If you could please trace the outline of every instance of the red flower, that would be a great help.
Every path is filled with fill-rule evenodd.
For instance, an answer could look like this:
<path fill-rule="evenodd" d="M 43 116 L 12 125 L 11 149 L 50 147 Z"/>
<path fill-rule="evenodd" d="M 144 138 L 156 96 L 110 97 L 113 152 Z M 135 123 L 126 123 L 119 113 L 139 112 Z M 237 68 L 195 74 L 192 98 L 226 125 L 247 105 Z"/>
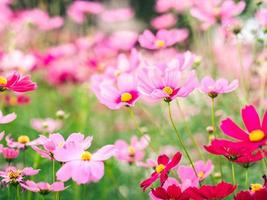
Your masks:
<path fill-rule="evenodd" d="M 157 180 L 159 177 L 162 186 L 167 179 L 168 177 L 168 172 L 178 164 L 181 159 L 181 155 L 182 156 L 180 152 L 177 152 L 173 157 L 171 161 L 168 156 L 164 154 L 165 155 L 160 155 L 157 160 L 158 164 L 155 168 L 155 172 L 152 173 L 150 177 L 142 182 L 141 183 L 140 185 L 143 189 L 144 190 Z"/>
<path fill-rule="evenodd" d="M 250 189 L 249 191 L 242 191 L 235 195 L 234 200 L 265 200 L 267 196 L 267 179 L 265 175 L 263 176 L 264 182 L 264 184 L 263 185 L 259 184 L 251 184 Z"/>
<path fill-rule="evenodd" d="M 258 150 L 251 146 L 248 146 L 247 143 L 241 142 L 234 142 L 222 139 L 214 139 L 209 146 L 204 146 L 205 149 L 210 153 L 217 155 L 222 155 L 224 156 L 231 161 L 239 163 L 248 163 L 255 162 L 262 159 L 263 157 L 262 153 Z"/>
<path fill-rule="evenodd" d="M 186 200 L 191 199 L 189 198 L 193 196 L 190 196 L 190 194 L 191 188 L 186 189 L 184 192 L 182 192 L 180 187 L 174 184 L 172 185 L 171 185 L 166 189 L 162 188 L 164 187 L 159 187 L 155 189 L 152 190 L 153 195 L 159 199 L 166 200 Z M 192 199 L 197 199 L 196 197 Z"/>
<path fill-rule="evenodd" d="M 222 199 L 230 195 L 236 188 L 237 187 L 233 185 L 225 182 L 222 182 L 214 186 L 210 185 L 205 185 L 199 188 L 193 188 L 194 192 L 199 195 L 199 198 L 196 199 L 200 199 L 210 200 L 217 199 Z"/>
<path fill-rule="evenodd" d="M 29 76 L 22 76 L 18 73 L 13 73 L 12 75 L 7 78 L 6 78 L 2 76 L 0 78 L 0 90 L 2 91 L 7 90 L 5 89 L 11 90 L 15 92 L 26 92 L 34 90 L 37 88 L 37 84 L 31 81 L 31 80 Z"/>
<path fill-rule="evenodd" d="M 265 113 L 261 124 L 260 119 L 260 118 L 256 110 L 253 105 L 248 105 L 243 108 L 241 112 L 243 121 L 245 126 L 246 126 L 247 131 L 245 131 L 240 128 L 229 118 L 226 119 L 221 122 L 221 129 L 225 134 L 238 140 L 241 141 L 245 142 L 248 146 L 252 146 L 256 148 L 260 147 L 266 143 L 267 137 L 267 110 Z"/>

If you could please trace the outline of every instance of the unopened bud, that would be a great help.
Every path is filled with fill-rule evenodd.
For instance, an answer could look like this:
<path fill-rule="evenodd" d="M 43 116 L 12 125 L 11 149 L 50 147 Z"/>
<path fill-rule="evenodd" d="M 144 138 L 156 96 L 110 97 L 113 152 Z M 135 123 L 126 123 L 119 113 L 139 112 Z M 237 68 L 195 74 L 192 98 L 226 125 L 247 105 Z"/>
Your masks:
<path fill-rule="evenodd" d="M 215 131 L 214 130 L 213 126 L 208 126 L 206 129 L 206 131 L 210 134 L 211 134 Z"/>

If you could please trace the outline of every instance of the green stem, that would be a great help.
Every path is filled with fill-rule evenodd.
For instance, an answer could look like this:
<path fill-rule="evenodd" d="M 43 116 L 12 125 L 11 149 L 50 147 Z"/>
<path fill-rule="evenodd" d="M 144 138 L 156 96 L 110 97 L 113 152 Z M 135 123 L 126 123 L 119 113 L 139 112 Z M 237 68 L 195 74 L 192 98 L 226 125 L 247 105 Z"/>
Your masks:
<path fill-rule="evenodd" d="M 232 177 L 233 184 L 235 185 L 236 184 L 235 173 L 234 163 L 232 161 L 231 163 Z"/>
<path fill-rule="evenodd" d="M 174 123 L 172 115 L 171 110 L 170 102 L 168 102 L 168 105 L 169 117 L 174 130 L 175 130 L 176 135 L 180 144 L 186 155 L 191 165 L 196 176 L 198 176 L 198 175 L 194 166 L 194 164 L 184 144 L 175 125 L 175 123 Z"/>
<path fill-rule="evenodd" d="M 15 199 L 20 200 L 20 185 L 18 183 L 16 191 L 17 198 Z"/>
<path fill-rule="evenodd" d="M 211 122 L 212 124 L 213 130 L 214 136 L 216 131 L 215 122 L 215 103 L 214 98 L 210 98 L 212 99 L 211 108 Z"/>
<path fill-rule="evenodd" d="M 245 173 L 245 183 L 246 187 L 249 187 L 248 182 L 249 182 L 248 175 L 248 168 L 244 169 L 246 170 Z"/>
<path fill-rule="evenodd" d="M 52 181 L 55 182 L 55 161 L 53 158 L 52 163 Z"/>

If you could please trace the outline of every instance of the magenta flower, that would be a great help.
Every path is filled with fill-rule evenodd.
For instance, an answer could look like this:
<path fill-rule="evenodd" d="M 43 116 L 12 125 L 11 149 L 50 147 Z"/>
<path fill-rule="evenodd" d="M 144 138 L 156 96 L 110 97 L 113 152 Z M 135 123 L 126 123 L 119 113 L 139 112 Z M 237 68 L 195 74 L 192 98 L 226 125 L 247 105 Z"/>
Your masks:
<path fill-rule="evenodd" d="M 93 137 L 90 136 L 86 137 L 83 134 L 79 133 L 73 133 L 65 140 L 63 136 L 59 134 L 50 134 L 48 138 L 42 135 L 37 139 L 36 140 L 31 142 L 32 144 L 32 149 L 36 151 L 39 155 L 46 159 L 53 160 L 54 158 L 54 151 L 55 151 L 64 147 L 71 143 L 75 143 L 81 147 L 81 148 L 86 149 L 91 145 L 91 140 L 92 142 Z"/>
<path fill-rule="evenodd" d="M 51 118 L 48 118 L 44 119 L 33 119 L 31 120 L 31 124 L 32 128 L 33 128 L 37 131 L 43 133 L 53 133 L 57 131 L 62 128 L 62 121 L 53 119 Z"/>
<path fill-rule="evenodd" d="M 192 181 L 193 183 L 202 181 L 212 173 L 214 167 L 211 161 L 209 159 L 206 164 L 205 162 L 201 160 L 194 162 L 194 166 L 198 176 L 196 176 L 192 167 L 188 166 L 179 166 L 178 170 L 177 172 L 182 182 L 186 182 L 188 179 Z"/>
<path fill-rule="evenodd" d="M 148 142 L 150 140 L 149 136 L 145 135 L 146 136 L 141 137 L 139 141 L 136 136 L 132 136 L 130 144 L 128 144 L 123 140 L 117 140 L 114 145 L 118 150 L 115 155 L 115 157 L 119 160 L 130 163 L 137 162 L 143 160 L 144 156 L 144 149 L 149 145 Z"/>
<path fill-rule="evenodd" d="M 30 77 L 28 76 L 22 76 L 18 73 L 14 73 L 11 75 L 7 77 L 9 78 L 6 78 L 2 76 L 0 76 L 0 90 L 2 91 L 6 90 L 10 90 L 16 92 L 26 92 L 35 90 L 37 88 L 37 84 L 31 81 Z"/>
<path fill-rule="evenodd" d="M 177 43 L 180 42 L 184 41 L 188 36 L 188 31 L 185 29 L 176 29 L 168 30 L 162 29 L 157 32 L 156 35 L 152 35 L 154 34 L 150 31 L 149 30 L 145 30 L 143 34 L 139 36 L 139 41 L 140 45 L 144 48 L 151 49 L 151 50 L 160 49 L 172 46 Z"/>
<path fill-rule="evenodd" d="M 108 108 L 113 109 L 118 109 L 122 107 L 123 106 L 134 106 L 137 101 L 139 98 L 139 93 L 137 89 L 137 85 L 134 77 L 130 74 L 121 74 L 117 79 L 117 83 L 115 85 L 114 81 L 109 80 L 111 79 L 105 80 L 105 79 L 97 85 L 94 85 L 94 88 L 92 88 L 100 102 L 108 107 Z"/>
<path fill-rule="evenodd" d="M 5 170 L 6 171 L 0 171 L 0 176 L 1 180 L 0 182 L 5 185 L 12 184 L 21 184 L 25 183 L 25 179 L 29 176 L 31 176 L 35 175 L 39 173 L 39 170 L 34 170 L 33 168 L 29 167 L 27 167 L 21 170 L 16 168 L 12 166 L 8 166 Z"/>
<path fill-rule="evenodd" d="M 215 81 L 209 76 L 205 76 L 201 81 L 199 89 L 202 92 L 207 94 L 212 98 L 218 97 L 216 96 L 219 94 L 228 93 L 234 91 L 239 85 L 238 80 L 235 80 L 230 83 L 225 79 L 222 79 L 222 78 Z"/>
<path fill-rule="evenodd" d="M 10 162 L 12 160 L 13 160 L 19 156 L 19 150 L 7 147 L 5 147 L 1 149 L 1 151 L 3 158 Z"/>
<path fill-rule="evenodd" d="M 157 101 L 164 100 L 169 102 L 178 97 L 185 97 L 189 95 L 197 86 L 198 82 L 194 71 L 186 72 L 181 72 L 178 66 L 169 66 L 162 70 L 158 67 L 154 66 L 150 68 L 144 68 L 139 71 L 138 76 L 138 86 L 139 91 L 151 101 Z"/>
<path fill-rule="evenodd" d="M 151 25 L 156 29 L 166 29 L 172 27 L 176 24 L 177 20 L 177 17 L 174 15 L 170 13 L 162 15 L 161 15 L 154 18 L 153 19 L 151 22 Z"/>
<path fill-rule="evenodd" d="M 224 134 L 243 142 L 249 147 L 259 148 L 265 145 L 266 145 L 267 135 L 267 112 L 266 110 L 261 124 L 260 118 L 254 106 L 252 105 L 248 105 L 243 108 L 241 112 L 243 121 L 245 126 L 247 130 L 245 131 L 237 126 L 232 120 L 232 119 L 228 118 L 222 121 L 220 127 Z"/>
<path fill-rule="evenodd" d="M 51 192 L 58 192 L 62 191 L 66 189 L 63 182 L 55 182 L 51 184 L 50 184 L 46 182 L 42 182 L 36 183 L 32 181 L 28 180 L 26 182 L 21 184 L 21 185 L 23 188 L 32 192 L 37 192 L 43 195 L 45 195 Z"/>
<path fill-rule="evenodd" d="M 6 124 L 11 122 L 15 120 L 17 116 L 15 113 L 11 113 L 6 115 L 3 115 L 2 111 L 0 111 L 0 124 Z"/>
<path fill-rule="evenodd" d="M 103 147 L 94 153 L 91 153 L 75 143 L 71 143 L 64 148 L 58 149 L 54 151 L 54 155 L 55 159 L 61 162 L 65 163 L 58 171 L 56 175 L 58 180 L 65 182 L 71 178 L 78 184 L 85 184 L 91 182 L 97 182 L 103 177 L 104 173 L 104 163 L 103 161 L 108 159 L 114 155 L 116 149 L 114 145 L 107 145 Z"/>
<path fill-rule="evenodd" d="M 214 24 L 217 22 L 222 23 L 220 24 L 226 25 L 233 22 L 234 21 L 234 17 L 238 16 L 245 8 L 245 2 L 243 1 L 236 3 L 232 0 L 220 0 L 216 1 L 204 0 L 202 1 L 195 1 L 194 6 L 191 10 L 191 15 L 196 18 L 203 22 L 202 26 L 205 29 Z"/>

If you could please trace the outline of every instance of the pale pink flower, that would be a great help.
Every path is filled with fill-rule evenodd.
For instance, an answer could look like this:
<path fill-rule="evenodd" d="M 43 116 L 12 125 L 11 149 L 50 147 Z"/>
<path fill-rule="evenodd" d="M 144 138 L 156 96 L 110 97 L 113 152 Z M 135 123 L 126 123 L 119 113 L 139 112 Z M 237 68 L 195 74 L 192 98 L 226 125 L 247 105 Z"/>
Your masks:
<path fill-rule="evenodd" d="M 134 12 L 130 7 L 125 7 L 127 8 L 110 9 L 107 9 L 102 12 L 100 16 L 102 20 L 106 22 L 106 23 L 115 22 L 125 21 L 129 20 L 133 18 L 135 13 Z"/>
<path fill-rule="evenodd" d="M 26 135 L 22 135 L 17 138 L 17 141 L 9 135 L 8 134 L 5 138 L 6 142 L 8 147 L 14 148 L 21 149 L 23 150 L 27 148 L 27 147 L 32 145 L 30 141 L 30 138 Z"/>
<path fill-rule="evenodd" d="M 0 124 L 6 124 L 11 122 L 15 120 L 17 116 L 15 113 L 11 113 L 6 115 L 3 115 L 2 111 L 0 111 Z"/>
<path fill-rule="evenodd" d="M 213 98 L 217 97 L 218 94 L 229 93 L 233 91 L 238 88 L 239 85 L 238 80 L 235 80 L 230 83 L 229 84 L 228 80 L 221 78 L 217 80 L 212 79 L 210 76 L 205 76 L 201 81 L 199 88 L 200 91 L 207 94 L 211 97 Z"/>
<path fill-rule="evenodd" d="M 132 31 L 128 31 L 124 30 L 125 31 L 117 31 L 112 33 L 108 39 L 107 43 L 109 44 L 112 49 L 114 49 L 126 51 L 131 50 L 134 46 L 137 41 L 138 35 L 136 32 Z"/>
<path fill-rule="evenodd" d="M 175 29 L 169 30 L 161 29 L 154 35 L 151 31 L 147 30 L 144 31 L 139 37 L 139 41 L 140 45 L 144 48 L 151 49 L 151 50 L 160 49 L 172 46 L 177 43 L 180 42 L 184 41 L 188 36 L 188 30 L 186 29 Z"/>
<path fill-rule="evenodd" d="M 63 124 L 62 125 L 62 121 L 53 119 L 51 118 L 47 118 L 45 119 L 33 119 L 31 120 L 31 124 L 32 128 L 33 128 L 37 131 L 43 133 L 52 133 L 62 128 Z"/>
<path fill-rule="evenodd" d="M 202 27 L 205 29 L 214 24 L 218 22 L 224 25 L 227 25 L 233 22 L 235 17 L 239 15 L 245 8 L 245 2 L 243 1 L 236 3 L 232 0 L 216 0 L 218 1 L 202 0 L 203 1 L 194 0 L 194 5 L 192 9 L 191 7 L 191 15 L 196 18 L 203 22 Z"/>
<path fill-rule="evenodd" d="M 141 69 L 138 74 L 138 88 L 141 93 L 145 96 L 152 101 L 159 101 L 164 100 L 169 102 L 178 97 L 186 97 L 197 87 L 198 83 L 196 76 L 194 71 L 181 71 L 180 65 L 170 65 L 162 70 L 156 66 L 149 67 Z"/>
<path fill-rule="evenodd" d="M 179 13 L 186 10 L 187 9 L 192 5 L 192 0 L 157 0 L 155 8 L 157 12 L 161 13 L 173 10 L 179 12 Z"/>
<path fill-rule="evenodd" d="M 63 136 L 57 133 L 58 134 L 50 134 L 48 138 L 42 135 L 37 139 L 36 140 L 31 142 L 31 146 L 33 150 L 34 150 L 40 155 L 44 158 L 51 160 L 55 159 L 54 158 L 54 151 L 58 149 L 63 148 L 69 144 L 72 143 L 77 143 L 81 148 L 86 149 L 91 145 L 91 140 L 92 142 L 93 137 L 89 136 L 85 137 L 83 134 L 79 133 L 74 133 L 70 134 L 68 138 L 65 140 Z"/>
<path fill-rule="evenodd" d="M 267 28 L 267 9 L 265 8 L 258 10 L 256 14 L 256 18 L 260 23 L 263 27 L 263 28 Z"/>
<path fill-rule="evenodd" d="M 20 150 L 7 147 L 3 147 L 5 148 L 2 148 L 0 152 L 2 153 L 3 158 L 7 160 L 8 161 L 10 161 L 18 157 L 19 155 L 19 151 Z"/>
<path fill-rule="evenodd" d="M 165 29 L 170 28 L 174 26 L 175 26 L 176 22 L 177 22 L 177 18 L 174 14 L 170 13 L 162 15 L 156 17 L 152 19 L 151 24 L 155 29 Z"/>
<path fill-rule="evenodd" d="M 144 151 L 145 149 L 149 144 L 150 139 L 149 136 L 146 135 L 142 137 L 141 136 L 140 140 L 135 136 L 132 137 L 131 140 L 130 144 L 129 144 L 123 140 L 117 140 L 114 145 L 115 145 L 115 147 L 118 151 L 116 152 L 115 157 L 119 160 L 123 161 L 124 162 L 132 163 L 137 162 L 143 160 L 145 153 Z"/>
<path fill-rule="evenodd" d="M 177 172 L 180 179 L 184 184 L 185 187 L 187 187 L 189 186 L 185 184 L 191 183 L 189 184 L 193 185 L 192 184 L 195 186 L 199 186 L 199 182 L 203 181 L 206 178 L 211 174 L 214 168 L 214 167 L 211 161 L 209 159 L 205 164 L 205 162 L 201 160 L 194 162 L 195 171 L 196 169 L 197 177 L 192 167 L 190 166 L 184 166 L 180 165 L 178 168 Z"/>
<path fill-rule="evenodd" d="M 95 93 L 99 101 L 106 106 L 111 109 L 119 109 L 123 106 L 134 106 L 140 96 L 138 91 L 136 81 L 134 76 L 130 74 L 125 73 L 118 76 L 116 83 L 115 83 L 109 79 L 105 80 L 105 79 L 97 85 L 94 84 L 92 90 L 96 92 Z"/>
<path fill-rule="evenodd" d="M 0 134 L 0 143 L 3 138 L 5 134 L 5 132 L 3 130 Z M 2 153 L 2 150 L 3 146 L 4 145 L 0 144 L 0 153 Z"/>
<path fill-rule="evenodd" d="M 26 189 L 27 190 L 33 192 L 37 192 L 41 194 L 45 195 L 51 192 L 58 192 L 62 191 L 66 189 L 63 182 L 55 182 L 51 184 L 50 184 L 46 182 L 40 182 L 36 183 L 32 181 L 28 180 L 26 182 L 21 184 L 22 188 Z"/>
<path fill-rule="evenodd" d="M 30 167 L 27 167 L 23 169 L 18 169 L 12 166 L 8 166 L 4 171 L 0 171 L 1 183 L 5 185 L 14 184 L 19 184 L 19 185 L 23 184 L 28 177 L 28 176 L 32 176 L 38 174 L 40 169 L 36 170 Z"/>
<path fill-rule="evenodd" d="M 91 182 L 97 182 L 103 177 L 104 173 L 104 163 L 103 161 L 108 159 L 115 154 L 116 149 L 114 145 L 107 145 L 103 147 L 94 153 L 91 153 L 82 148 L 76 143 L 71 143 L 64 148 L 58 149 L 54 152 L 55 159 L 61 162 L 66 163 L 58 170 L 56 175 L 58 180 L 62 181 L 66 181 L 72 178 L 76 183 L 81 184 L 85 184 Z"/>

